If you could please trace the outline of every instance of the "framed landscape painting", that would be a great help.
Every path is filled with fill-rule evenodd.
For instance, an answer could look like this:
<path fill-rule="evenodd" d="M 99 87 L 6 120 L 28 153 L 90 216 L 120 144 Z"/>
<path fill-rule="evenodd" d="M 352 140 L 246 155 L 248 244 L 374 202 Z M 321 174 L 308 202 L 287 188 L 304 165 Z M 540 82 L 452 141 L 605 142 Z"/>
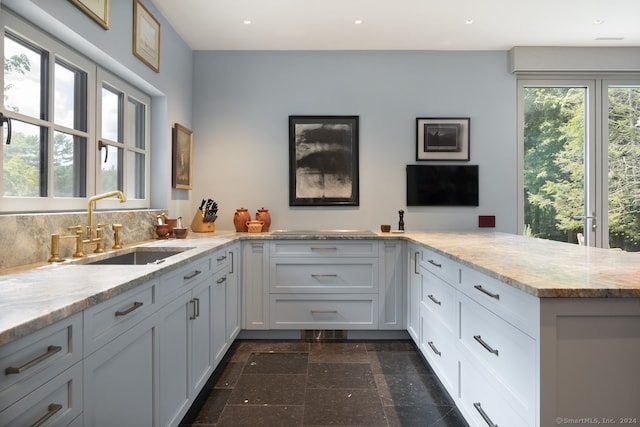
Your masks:
<path fill-rule="evenodd" d="M 417 118 L 417 127 L 416 131 L 417 139 L 417 146 L 416 160 L 459 160 L 470 161 L 470 142 L 469 134 L 470 128 L 470 118 Z"/>
<path fill-rule="evenodd" d="M 289 123 L 290 206 L 359 206 L 358 133 L 359 116 L 289 116 Z"/>

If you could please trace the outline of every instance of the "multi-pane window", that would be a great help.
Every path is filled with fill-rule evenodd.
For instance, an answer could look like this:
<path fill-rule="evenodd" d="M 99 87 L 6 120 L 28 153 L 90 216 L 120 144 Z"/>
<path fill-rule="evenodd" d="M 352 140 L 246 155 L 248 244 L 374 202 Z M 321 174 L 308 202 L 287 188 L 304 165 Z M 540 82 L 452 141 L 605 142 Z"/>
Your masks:
<path fill-rule="evenodd" d="M 99 188 L 101 192 L 117 190 L 123 190 L 129 199 L 145 199 L 146 192 L 147 136 L 146 127 L 148 102 L 144 100 L 144 96 L 115 77 L 105 72 L 99 72 L 100 89 L 101 97 L 98 104 L 100 123 L 100 129 L 99 142 L 101 159 Z"/>
<path fill-rule="evenodd" d="M 4 71 L 3 76 L 3 115 L 11 120 L 11 144 L 2 144 L 0 149 L 3 165 L 3 173 L 0 179 L 0 212 L 85 209 L 87 198 L 95 194 L 115 190 L 123 191 L 129 202 L 127 208 L 148 207 L 149 144 L 148 139 L 150 99 L 127 83 L 103 71 L 95 64 L 7 12 L 2 13 Z M 8 130 L 6 125 L 3 129 L 6 139 Z"/>

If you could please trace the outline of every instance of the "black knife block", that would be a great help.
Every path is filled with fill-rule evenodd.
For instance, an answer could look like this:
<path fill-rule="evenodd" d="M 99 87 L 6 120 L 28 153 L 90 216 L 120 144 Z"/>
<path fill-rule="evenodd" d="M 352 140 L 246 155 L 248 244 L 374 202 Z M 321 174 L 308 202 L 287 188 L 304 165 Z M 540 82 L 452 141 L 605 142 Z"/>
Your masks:
<path fill-rule="evenodd" d="M 202 212 L 201 210 L 197 210 L 192 221 L 191 226 L 192 231 L 206 233 L 215 231 L 215 222 L 204 222 Z"/>

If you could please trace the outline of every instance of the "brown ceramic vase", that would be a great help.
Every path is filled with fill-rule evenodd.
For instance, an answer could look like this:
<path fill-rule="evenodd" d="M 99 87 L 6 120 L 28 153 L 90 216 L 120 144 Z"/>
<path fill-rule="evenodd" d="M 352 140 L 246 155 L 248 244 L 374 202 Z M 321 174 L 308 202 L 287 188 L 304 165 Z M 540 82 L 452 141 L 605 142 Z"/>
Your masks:
<path fill-rule="evenodd" d="M 251 216 L 246 208 L 241 207 L 237 209 L 234 215 L 234 224 L 236 232 L 247 232 L 248 230 L 246 223 L 251 220 Z"/>
<path fill-rule="evenodd" d="M 263 207 L 259 209 L 258 209 L 255 216 L 255 220 L 260 221 L 262 221 L 264 224 L 262 228 L 263 233 L 264 232 L 268 232 L 271 222 L 271 217 L 269 211 Z"/>

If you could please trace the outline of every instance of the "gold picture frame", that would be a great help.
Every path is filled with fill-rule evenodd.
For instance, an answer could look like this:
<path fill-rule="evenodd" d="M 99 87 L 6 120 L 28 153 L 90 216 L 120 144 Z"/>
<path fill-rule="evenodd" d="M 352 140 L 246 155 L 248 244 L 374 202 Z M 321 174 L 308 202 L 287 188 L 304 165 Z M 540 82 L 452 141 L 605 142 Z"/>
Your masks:
<path fill-rule="evenodd" d="M 192 189 L 193 132 L 189 129 L 177 123 L 176 123 L 173 129 L 173 150 L 172 173 L 172 184 L 174 188 L 181 189 Z"/>
<path fill-rule="evenodd" d="M 109 29 L 110 13 L 110 0 L 68 0 L 91 18 L 103 28 L 107 31 Z"/>
<path fill-rule="evenodd" d="M 133 51 L 134 55 L 156 72 L 160 72 L 160 23 L 139 0 L 134 0 Z"/>

